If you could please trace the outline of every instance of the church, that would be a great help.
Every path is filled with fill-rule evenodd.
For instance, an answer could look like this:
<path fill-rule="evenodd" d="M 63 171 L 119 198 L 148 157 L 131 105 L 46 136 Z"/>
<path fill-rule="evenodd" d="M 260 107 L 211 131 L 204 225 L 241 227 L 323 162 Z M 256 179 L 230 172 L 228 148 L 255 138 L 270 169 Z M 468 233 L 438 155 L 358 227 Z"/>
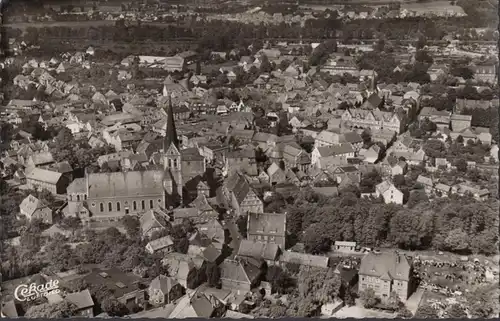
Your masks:
<path fill-rule="evenodd" d="M 84 178 L 75 179 L 67 189 L 67 204 L 63 210 L 64 216 L 78 216 L 84 221 L 115 221 L 126 215 L 136 215 L 140 216 L 149 210 L 158 209 L 167 209 L 189 204 L 200 194 L 200 186 L 204 187 L 203 194 L 210 194 L 206 189 L 207 185 L 202 182 L 206 172 L 205 159 L 200 154 L 197 148 L 190 148 L 182 149 L 177 135 L 171 99 L 170 99 L 167 108 L 167 120 L 166 135 L 163 142 L 163 148 L 160 154 L 160 168 L 154 170 L 105 173 L 86 173 Z"/>
<path fill-rule="evenodd" d="M 179 204 L 188 203 L 196 197 L 196 189 L 198 185 L 202 180 L 206 171 L 205 160 L 197 148 L 191 148 L 181 149 L 176 129 L 171 96 L 169 96 L 169 101 L 167 109 L 167 117 L 166 134 L 163 143 L 163 155 L 162 160 L 165 173 L 163 182 L 167 200 L 166 201 L 167 207 L 174 207 Z"/>

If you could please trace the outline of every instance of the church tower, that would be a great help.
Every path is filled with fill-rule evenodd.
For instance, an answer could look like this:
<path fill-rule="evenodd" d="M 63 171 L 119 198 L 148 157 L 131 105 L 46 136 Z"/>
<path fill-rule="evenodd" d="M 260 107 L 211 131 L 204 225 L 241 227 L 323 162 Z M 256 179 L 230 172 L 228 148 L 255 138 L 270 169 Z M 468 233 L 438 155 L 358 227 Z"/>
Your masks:
<path fill-rule="evenodd" d="M 167 204 L 172 204 L 172 200 L 182 200 L 183 190 L 182 168 L 180 146 L 176 130 L 175 125 L 171 95 L 169 95 L 169 103 L 167 107 L 167 117 L 166 134 L 163 143 L 163 147 L 164 157 L 163 161 L 165 172 L 165 181 L 164 183 L 167 194 L 171 197 L 167 200 Z"/>

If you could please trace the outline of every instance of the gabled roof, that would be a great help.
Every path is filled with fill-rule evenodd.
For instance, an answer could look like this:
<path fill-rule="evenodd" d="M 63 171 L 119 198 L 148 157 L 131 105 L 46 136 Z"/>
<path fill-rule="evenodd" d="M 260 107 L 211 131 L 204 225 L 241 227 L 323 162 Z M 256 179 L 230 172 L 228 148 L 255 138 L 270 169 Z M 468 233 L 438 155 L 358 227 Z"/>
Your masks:
<path fill-rule="evenodd" d="M 51 184 L 57 184 L 62 175 L 61 173 L 56 172 L 39 168 L 32 168 L 25 173 L 28 180 L 34 180 L 44 182 Z"/>
<path fill-rule="evenodd" d="M 226 279 L 237 282 L 243 284 L 253 284 L 257 279 L 260 273 L 259 267 L 254 265 L 247 260 L 243 259 L 237 260 L 230 260 L 226 259 L 220 266 L 221 272 L 221 279 Z"/>
<path fill-rule="evenodd" d="M 152 289 L 158 289 L 164 294 L 168 294 L 173 287 L 178 284 L 179 284 L 175 279 L 164 275 L 159 275 L 159 276 L 152 280 L 150 285 L 149 288 Z"/>
<path fill-rule="evenodd" d="M 70 293 L 66 295 L 65 299 L 76 306 L 78 310 L 89 308 L 94 306 L 94 302 L 88 289 L 78 292 L 74 293 Z"/>
<path fill-rule="evenodd" d="M 262 242 L 258 241 L 254 241 L 245 239 L 241 241 L 238 251 L 237 255 L 240 257 L 252 257 L 258 259 L 263 258 L 261 259 L 274 261 L 277 259 L 280 250 L 279 245 L 272 243 Z"/>
<path fill-rule="evenodd" d="M 149 242 L 148 244 L 151 248 L 153 251 L 157 251 L 167 247 L 170 246 L 174 245 L 173 244 L 172 238 L 169 236 L 165 236 L 160 238 Z"/>

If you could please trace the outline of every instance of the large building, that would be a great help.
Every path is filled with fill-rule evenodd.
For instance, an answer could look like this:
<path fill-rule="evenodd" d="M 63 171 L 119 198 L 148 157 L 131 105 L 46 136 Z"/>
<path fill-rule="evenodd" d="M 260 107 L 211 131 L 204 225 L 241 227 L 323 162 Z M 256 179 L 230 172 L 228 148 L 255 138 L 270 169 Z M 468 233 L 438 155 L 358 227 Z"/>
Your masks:
<path fill-rule="evenodd" d="M 86 199 L 87 207 L 90 213 L 90 219 L 101 221 L 110 221 L 119 219 L 123 216 L 129 214 L 138 214 L 146 212 L 148 210 L 165 207 L 165 191 L 162 184 L 164 175 L 163 170 L 151 170 L 149 171 L 137 171 L 106 173 L 96 173 L 88 174 L 86 182 Z"/>
<path fill-rule="evenodd" d="M 359 272 L 359 290 L 364 291 L 369 288 L 373 289 L 375 293 L 382 301 L 386 301 L 394 291 L 404 303 L 410 296 L 415 288 L 415 280 L 413 274 L 413 270 L 412 261 L 403 254 L 397 252 L 379 253 L 381 254 L 370 253 L 362 259 Z"/>

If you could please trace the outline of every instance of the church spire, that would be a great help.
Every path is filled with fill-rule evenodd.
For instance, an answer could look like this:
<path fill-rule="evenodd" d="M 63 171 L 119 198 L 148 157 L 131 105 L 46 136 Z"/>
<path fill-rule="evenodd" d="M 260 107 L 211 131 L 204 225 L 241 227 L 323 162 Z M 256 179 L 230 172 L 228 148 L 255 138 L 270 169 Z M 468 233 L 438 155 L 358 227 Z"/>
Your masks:
<path fill-rule="evenodd" d="M 166 152 L 171 145 L 172 143 L 178 150 L 179 148 L 179 143 L 175 125 L 173 113 L 172 98 L 171 94 L 168 95 L 169 99 L 169 104 L 167 108 L 167 115 L 166 134 L 163 145 L 164 152 Z"/>

